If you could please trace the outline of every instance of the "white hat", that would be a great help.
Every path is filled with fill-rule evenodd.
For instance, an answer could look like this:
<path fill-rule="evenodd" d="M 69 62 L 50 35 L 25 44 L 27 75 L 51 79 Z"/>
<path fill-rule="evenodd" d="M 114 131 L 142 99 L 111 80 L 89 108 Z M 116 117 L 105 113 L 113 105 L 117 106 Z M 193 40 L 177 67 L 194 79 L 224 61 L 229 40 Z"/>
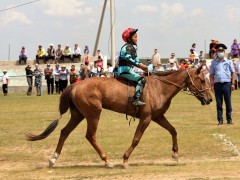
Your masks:
<path fill-rule="evenodd" d="M 64 65 L 60 66 L 63 67 L 67 67 Z"/>
<path fill-rule="evenodd" d="M 211 40 L 215 40 L 215 38 L 211 38 Z"/>
<path fill-rule="evenodd" d="M 3 72 L 7 72 L 7 70 L 3 70 Z"/>
<path fill-rule="evenodd" d="M 35 64 L 35 66 L 38 66 L 38 64 Z"/>
<path fill-rule="evenodd" d="M 51 42 L 49 46 L 54 46 Z"/>

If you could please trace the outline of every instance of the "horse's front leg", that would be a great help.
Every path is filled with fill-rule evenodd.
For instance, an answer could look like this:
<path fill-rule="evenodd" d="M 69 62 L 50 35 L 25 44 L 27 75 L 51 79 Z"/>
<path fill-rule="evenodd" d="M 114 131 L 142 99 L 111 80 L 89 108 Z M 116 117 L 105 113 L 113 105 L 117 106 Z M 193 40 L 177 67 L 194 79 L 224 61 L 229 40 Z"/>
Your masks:
<path fill-rule="evenodd" d="M 174 153 L 172 156 L 173 159 L 177 161 L 178 161 L 178 148 L 177 137 L 177 133 L 175 129 L 168 121 L 165 116 L 161 116 L 155 119 L 152 120 L 164 128 L 169 131 L 169 132 L 172 136 L 172 141 L 173 145 L 172 149 Z"/>
<path fill-rule="evenodd" d="M 135 147 L 137 146 L 140 141 L 141 138 L 144 132 L 150 123 L 151 122 L 151 118 L 149 117 L 150 118 L 140 119 L 140 120 L 138 125 L 134 136 L 132 142 L 131 146 L 130 146 L 123 156 L 123 168 L 127 169 L 128 167 L 128 160 Z"/>

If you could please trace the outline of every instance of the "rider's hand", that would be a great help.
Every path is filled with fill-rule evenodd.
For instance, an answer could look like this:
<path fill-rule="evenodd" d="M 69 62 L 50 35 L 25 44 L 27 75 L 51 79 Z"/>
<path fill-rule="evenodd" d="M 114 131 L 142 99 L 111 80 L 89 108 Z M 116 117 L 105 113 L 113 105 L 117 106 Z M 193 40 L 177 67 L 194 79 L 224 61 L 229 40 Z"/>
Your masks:
<path fill-rule="evenodd" d="M 137 66 L 143 70 L 143 71 L 148 72 L 148 67 L 145 65 L 141 63 Z"/>

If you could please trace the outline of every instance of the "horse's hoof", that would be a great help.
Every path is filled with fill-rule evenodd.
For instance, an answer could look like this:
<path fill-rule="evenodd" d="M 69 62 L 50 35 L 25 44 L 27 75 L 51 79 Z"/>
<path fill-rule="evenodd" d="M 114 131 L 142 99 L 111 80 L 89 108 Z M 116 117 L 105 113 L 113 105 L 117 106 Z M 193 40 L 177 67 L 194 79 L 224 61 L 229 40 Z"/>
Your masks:
<path fill-rule="evenodd" d="M 172 156 L 173 160 L 177 161 L 178 163 L 178 155 L 177 154 L 173 154 Z"/>
<path fill-rule="evenodd" d="M 54 164 L 56 160 L 53 158 L 51 159 L 49 159 L 49 166 L 50 168 L 53 167 Z"/>
<path fill-rule="evenodd" d="M 113 168 L 115 166 L 111 163 L 107 162 L 105 163 L 105 167 L 109 168 Z"/>
<path fill-rule="evenodd" d="M 128 163 L 123 163 L 122 167 L 123 165 L 123 169 L 128 169 L 129 167 Z"/>

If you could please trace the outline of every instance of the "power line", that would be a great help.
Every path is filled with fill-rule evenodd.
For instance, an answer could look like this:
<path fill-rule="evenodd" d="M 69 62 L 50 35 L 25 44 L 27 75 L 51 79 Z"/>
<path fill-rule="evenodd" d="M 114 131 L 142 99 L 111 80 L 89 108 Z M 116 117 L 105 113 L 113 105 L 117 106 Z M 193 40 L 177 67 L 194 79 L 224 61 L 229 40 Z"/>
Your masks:
<path fill-rule="evenodd" d="M 37 1 L 41 1 L 39 0 L 34 0 L 36 1 L 31 1 L 23 4 L 18 5 L 8 8 L 7 8 L 0 10 L 0 12 L 6 11 L 12 9 L 23 6 L 33 3 L 37 2 Z"/>

